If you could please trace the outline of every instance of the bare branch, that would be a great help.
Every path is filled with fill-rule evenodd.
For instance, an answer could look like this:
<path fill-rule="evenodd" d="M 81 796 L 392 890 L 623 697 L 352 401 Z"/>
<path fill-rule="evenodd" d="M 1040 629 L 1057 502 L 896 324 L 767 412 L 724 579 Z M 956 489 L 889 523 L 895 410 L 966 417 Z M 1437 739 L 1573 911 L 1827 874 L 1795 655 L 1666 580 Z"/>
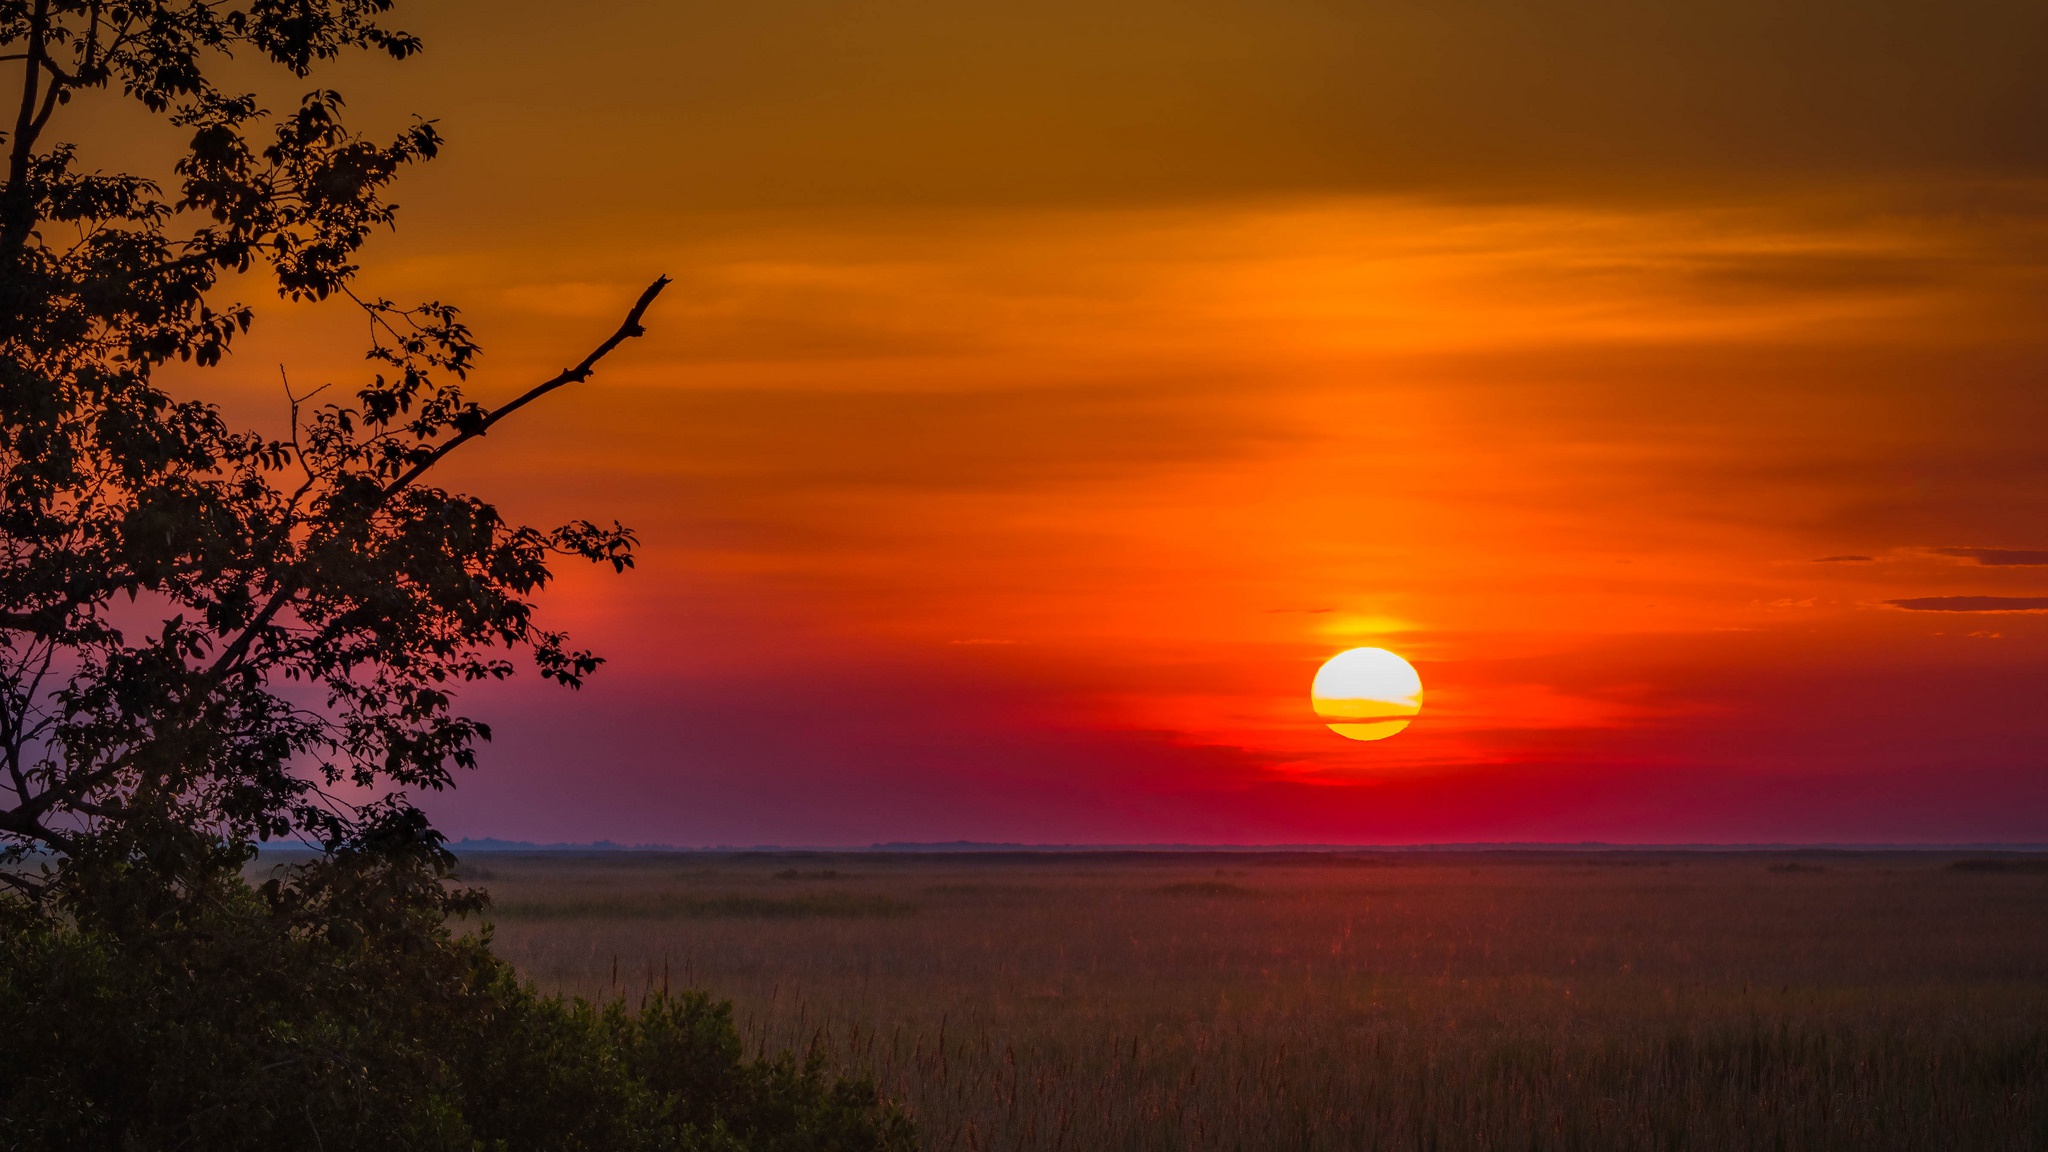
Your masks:
<path fill-rule="evenodd" d="M 660 292 L 672 282 L 667 276 L 660 276 L 644 290 L 618 329 L 576 366 L 565 370 L 489 414 L 480 426 L 460 434 L 435 450 L 433 454 L 387 485 L 383 494 L 387 499 L 410 485 L 455 449 L 470 440 L 485 435 L 492 426 L 521 408 L 560 387 L 587 379 L 598 362 L 626 340 L 644 335 L 641 319 Z"/>
<path fill-rule="evenodd" d="M 439 447 L 432 454 L 384 487 L 379 500 L 388 500 L 411 485 L 456 448 L 480 436 L 508 416 L 541 397 L 568 384 L 587 379 L 599 362 L 625 341 L 645 334 L 641 321 L 654 300 L 672 281 L 661 275 L 643 291 L 617 330 L 572 368 L 566 369 L 492 412 L 475 428 L 464 432 Z M 217 682 L 247 654 L 256 637 L 303 588 L 300 576 L 295 571 L 274 591 L 261 610 L 247 623 L 207 670 L 208 679 Z"/>

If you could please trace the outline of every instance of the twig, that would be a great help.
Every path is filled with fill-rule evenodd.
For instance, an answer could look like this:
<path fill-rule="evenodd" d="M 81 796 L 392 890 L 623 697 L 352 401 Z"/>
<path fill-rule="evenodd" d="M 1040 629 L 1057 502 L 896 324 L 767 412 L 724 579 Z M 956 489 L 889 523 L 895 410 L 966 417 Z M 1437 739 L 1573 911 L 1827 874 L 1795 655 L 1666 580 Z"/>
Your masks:
<path fill-rule="evenodd" d="M 587 379 L 599 361 L 625 341 L 645 334 L 640 321 L 655 299 L 671 282 L 665 275 L 659 277 L 643 291 L 617 330 L 572 368 L 563 371 L 487 415 L 479 425 L 456 436 L 381 490 L 379 504 L 403 491 L 456 448 L 484 434 L 503 419 L 541 397 L 568 384 Z M 248 651 L 257 635 L 302 588 L 299 575 L 295 572 L 288 576 L 265 604 L 207 670 L 208 680 L 216 682 Z"/>

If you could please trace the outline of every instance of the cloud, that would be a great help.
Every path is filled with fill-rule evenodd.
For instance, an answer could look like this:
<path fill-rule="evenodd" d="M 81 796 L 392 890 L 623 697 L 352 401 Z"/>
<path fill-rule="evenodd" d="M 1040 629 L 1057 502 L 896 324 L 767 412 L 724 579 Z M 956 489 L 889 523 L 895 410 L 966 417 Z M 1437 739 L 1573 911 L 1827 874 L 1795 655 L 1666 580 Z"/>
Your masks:
<path fill-rule="evenodd" d="M 459 0 L 412 24 L 439 52 L 423 107 L 448 118 L 480 174 L 520 163 L 536 136 L 558 142 L 563 160 L 484 191 L 495 205 L 602 197 L 611 204 L 932 203 L 1106 200 L 1429 187 L 1497 192 L 1504 184 L 1695 183 L 1702 174 L 2037 173 L 2048 167 L 2048 142 L 2036 128 L 2048 106 L 2048 71 L 2038 66 L 2048 9 L 2027 0 L 1808 0 L 1719 0 L 1645 4 L 1603 0 L 1448 0 L 1355 4 L 1276 0 L 1261 4 L 1048 0 L 1027 4 L 636 5 L 636 36 L 619 37 L 612 21 L 549 21 L 546 6 Z M 545 75 L 563 59 L 585 61 L 575 92 L 505 82 L 505 76 Z M 1779 285 L 1872 270 L 1818 268 L 1760 273 Z"/>
<path fill-rule="evenodd" d="M 1932 549 L 1933 554 L 1970 560 L 1985 566 L 2048 566 L 2048 550 L 2021 550 L 2015 549 L 1946 547 Z"/>
<path fill-rule="evenodd" d="M 2048 611 L 2048 597 L 1956 596 L 1940 596 L 1887 600 L 1885 604 L 1911 611 L 1962 612 L 2025 612 Z"/>
<path fill-rule="evenodd" d="M 1863 555 L 1836 555 L 1818 558 L 1812 562 L 1819 563 L 1865 563 L 1874 562 L 1874 557 Z"/>
<path fill-rule="evenodd" d="M 1889 253 L 1817 250 L 1804 252 L 1750 252 L 1735 254 L 1704 254 L 1673 270 L 1684 281 L 1711 296 L 1724 296 L 1751 303 L 1763 296 L 1810 296 L 1816 293 L 1835 295 L 1878 293 L 1891 294 L 1939 286 L 1953 271 L 1942 259 Z"/>

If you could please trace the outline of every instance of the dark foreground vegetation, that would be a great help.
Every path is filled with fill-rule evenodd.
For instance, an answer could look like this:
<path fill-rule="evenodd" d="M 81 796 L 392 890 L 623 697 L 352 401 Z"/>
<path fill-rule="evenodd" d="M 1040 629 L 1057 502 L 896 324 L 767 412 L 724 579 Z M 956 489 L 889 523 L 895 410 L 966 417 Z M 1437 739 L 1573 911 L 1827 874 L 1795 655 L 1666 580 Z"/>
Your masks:
<path fill-rule="evenodd" d="M 448 857 L 407 794 L 449 788 L 490 731 L 456 707 L 460 685 L 512 676 L 522 656 L 541 677 L 574 688 L 602 662 L 538 622 L 536 600 L 560 559 L 630 567 L 633 533 L 582 520 L 546 529 L 509 522 L 486 500 L 438 487 L 440 462 L 533 403 L 584 380 L 640 327 L 667 280 L 652 281 L 610 335 L 552 378 L 494 383 L 494 406 L 464 392 L 481 351 L 455 308 L 438 300 L 403 305 L 357 290 L 362 247 L 397 219 L 388 194 L 399 173 L 438 154 L 441 136 L 424 118 L 368 136 L 344 124 L 345 99 L 311 76 L 355 51 L 408 60 L 423 45 L 391 21 L 392 0 L 0 0 L 3 173 L 0 177 L 0 1052 L 0 1151 L 390 1150 L 890 1149 L 907 1143 L 906 1123 L 867 1088 L 784 1056 L 746 1060 L 726 1008 L 694 993 L 596 1005 L 542 995 L 521 983 L 481 936 L 455 937 L 447 925 L 477 901 L 441 884 Z M 348 309 L 369 333 L 357 378 L 288 384 L 268 433 L 231 426 L 219 408 L 191 395 L 194 371 L 218 366 L 257 318 L 244 293 Z M 258 842 L 315 847 L 313 859 L 252 886 L 243 869 Z M 170 365 L 187 366 L 176 396 L 158 378 Z"/>
<path fill-rule="evenodd" d="M 154 878 L 74 866 L 64 884 L 100 883 L 106 891 L 64 893 L 71 917 L 38 916 L 14 904 L 0 927 L 0 1048 L 10 1055 L 0 1086 L 0 1149 L 127 1150 L 149 1149 L 516 1150 L 886 1150 L 912 1147 L 907 1121 L 863 1083 L 839 1078 L 819 1055 L 746 1058 L 728 1006 L 695 991 L 596 1001 L 540 994 L 491 953 L 487 938 L 451 935 L 446 918 L 475 908 L 476 895 L 441 883 L 446 859 L 416 825 L 387 829 L 355 848 L 279 870 L 257 887 L 230 872 L 168 904 Z"/>
<path fill-rule="evenodd" d="M 1930 854 L 1600 855 L 1112 856 L 475 855 L 464 873 L 496 894 L 496 948 L 542 987 L 628 997 L 702 982 L 731 996 L 750 1052 L 807 1051 L 873 1081 L 912 1113 L 929 1150 L 1798 1149 L 2048 1149 L 2048 876 L 2018 856 L 1997 867 Z M 846 915 L 857 897 L 888 913 Z"/>

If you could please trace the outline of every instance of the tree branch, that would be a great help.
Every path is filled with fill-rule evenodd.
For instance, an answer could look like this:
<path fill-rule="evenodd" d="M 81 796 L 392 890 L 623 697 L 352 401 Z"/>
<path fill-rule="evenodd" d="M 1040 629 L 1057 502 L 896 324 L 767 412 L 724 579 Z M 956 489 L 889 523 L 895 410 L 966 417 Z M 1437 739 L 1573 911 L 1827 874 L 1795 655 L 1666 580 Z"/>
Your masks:
<path fill-rule="evenodd" d="M 46 53 L 41 59 L 41 63 L 52 75 L 58 86 L 74 87 L 78 85 L 78 78 L 61 67 Z"/>
<path fill-rule="evenodd" d="M 643 291 L 617 330 L 572 368 L 566 369 L 492 412 L 478 426 L 451 439 L 382 489 L 379 496 L 380 505 L 405 489 L 462 444 L 479 437 L 504 418 L 545 395 L 568 384 L 587 379 L 599 362 L 626 340 L 645 334 L 640 321 L 657 296 L 672 282 L 665 275 L 659 277 Z M 207 680 L 217 683 L 249 650 L 256 637 L 303 588 L 299 574 L 295 570 L 276 590 L 265 604 L 208 668 Z"/>
<path fill-rule="evenodd" d="M 644 290 L 618 329 L 575 367 L 567 369 L 490 413 L 478 427 L 462 433 L 436 449 L 432 454 L 386 486 L 382 494 L 386 500 L 410 485 L 455 449 L 468 441 L 485 435 L 496 423 L 539 398 L 565 385 L 587 379 L 598 362 L 626 340 L 645 334 L 640 322 L 653 300 L 671 283 L 668 277 L 660 276 Z"/>
<path fill-rule="evenodd" d="M 45 40 L 49 23 L 48 0 L 38 0 L 31 18 L 23 82 L 9 162 L 4 221 L 0 221 L 0 247 L 12 253 L 20 250 L 35 227 L 33 200 L 28 180 L 36 137 L 36 115 L 42 71 L 40 63 L 46 52 Z"/>

